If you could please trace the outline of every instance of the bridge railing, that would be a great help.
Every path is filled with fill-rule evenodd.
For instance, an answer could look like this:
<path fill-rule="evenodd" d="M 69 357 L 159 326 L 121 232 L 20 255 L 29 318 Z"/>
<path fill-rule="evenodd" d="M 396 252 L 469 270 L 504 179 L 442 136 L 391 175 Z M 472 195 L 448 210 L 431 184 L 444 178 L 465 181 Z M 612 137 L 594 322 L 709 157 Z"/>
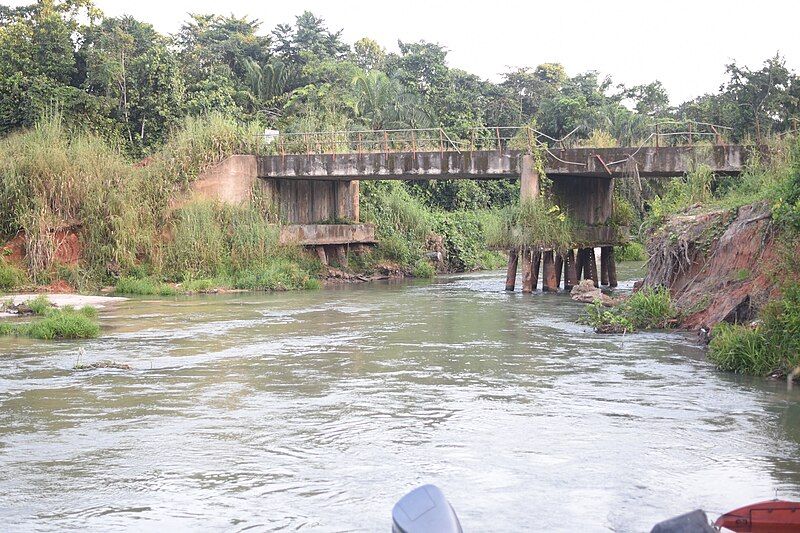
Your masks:
<path fill-rule="evenodd" d="M 526 150 L 541 149 L 547 151 L 578 147 L 610 148 L 614 146 L 606 141 L 605 146 L 593 146 L 586 140 L 576 135 L 580 128 L 574 129 L 560 138 L 556 138 L 529 126 L 498 126 L 473 128 L 461 131 L 459 136 L 440 128 L 393 129 L 375 130 L 337 130 L 306 132 L 266 132 L 257 144 L 260 155 L 360 153 L 425 152 L 493 150 Z M 649 146 L 673 146 L 703 144 L 726 144 L 726 135 L 731 128 L 714 124 L 692 121 L 670 121 L 655 122 L 650 132 L 644 131 L 632 145 L 640 147 Z"/>

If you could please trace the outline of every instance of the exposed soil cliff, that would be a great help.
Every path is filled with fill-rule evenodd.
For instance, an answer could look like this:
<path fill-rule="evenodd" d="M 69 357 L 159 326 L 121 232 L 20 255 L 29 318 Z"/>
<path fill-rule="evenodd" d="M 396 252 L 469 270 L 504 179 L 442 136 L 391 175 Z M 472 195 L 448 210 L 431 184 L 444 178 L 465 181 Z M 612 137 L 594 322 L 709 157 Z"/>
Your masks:
<path fill-rule="evenodd" d="M 776 276 L 789 275 L 778 271 L 779 248 L 768 205 L 760 203 L 731 210 L 722 210 L 693 215 L 687 214 L 674 216 L 649 238 L 648 249 L 651 256 L 645 283 L 652 285 L 665 285 L 670 288 L 676 305 L 683 313 L 681 326 L 690 329 L 709 327 L 722 321 L 741 322 L 753 319 L 758 309 L 777 294 Z"/>

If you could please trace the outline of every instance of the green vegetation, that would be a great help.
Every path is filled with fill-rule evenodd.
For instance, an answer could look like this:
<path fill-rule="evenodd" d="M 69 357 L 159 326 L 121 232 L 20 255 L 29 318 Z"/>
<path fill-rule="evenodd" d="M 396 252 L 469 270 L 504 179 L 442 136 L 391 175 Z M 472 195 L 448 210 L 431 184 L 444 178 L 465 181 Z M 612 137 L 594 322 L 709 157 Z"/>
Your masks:
<path fill-rule="evenodd" d="M 99 335 L 100 329 L 97 320 L 97 309 L 87 306 L 76 310 L 72 307 L 54 308 L 45 296 L 40 296 L 28 302 L 28 306 L 33 313 L 41 318 L 25 323 L 0 322 L 0 336 L 25 336 L 42 340 L 65 339 L 78 339 L 93 338 Z"/>
<path fill-rule="evenodd" d="M 615 259 L 618 261 L 647 261 L 647 253 L 645 247 L 640 243 L 635 241 L 631 241 L 623 245 L 615 247 Z"/>
<path fill-rule="evenodd" d="M 663 287 L 655 288 L 646 287 L 634 293 L 622 303 L 614 307 L 608 308 L 597 302 L 587 306 L 587 313 L 583 321 L 600 332 L 611 333 L 623 333 L 649 329 L 664 329 L 673 327 L 679 314 L 673 303 L 668 289 Z"/>
<path fill-rule="evenodd" d="M 26 278 L 24 271 L 6 262 L 4 258 L 0 257 L 0 291 L 10 291 L 23 284 Z"/>
<path fill-rule="evenodd" d="M 574 242 L 575 222 L 546 196 L 542 196 L 531 200 L 526 200 L 514 205 L 501 209 L 488 224 L 487 232 L 489 245 L 500 248 L 508 248 L 526 246 L 538 248 L 550 248 L 558 250 L 564 250 L 570 247 Z"/>
<path fill-rule="evenodd" d="M 785 375 L 800 366 L 800 285 L 795 283 L 786 288 L 782 297 L 769 303 L 761 313 L 761 321 L 753 327 L 744 325 L 721 323 L 714 328 L 709 346 L 709 358 L 722 370 L 766 376 L 772 374 Z"/>

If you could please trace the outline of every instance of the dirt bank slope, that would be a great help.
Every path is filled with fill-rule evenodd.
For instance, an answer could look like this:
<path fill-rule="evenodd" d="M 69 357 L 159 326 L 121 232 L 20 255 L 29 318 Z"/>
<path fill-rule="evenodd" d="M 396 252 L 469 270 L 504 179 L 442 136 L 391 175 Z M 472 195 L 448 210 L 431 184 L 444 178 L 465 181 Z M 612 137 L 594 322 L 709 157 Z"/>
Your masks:
<path fill-rule="evenodd" d="M 776 276 L 785 275 L 777 270 L 779 249 L 768 204 L 760 203 L 735 209 L 675 216 L 651 236 L 647 245 L 651 257 L 645 284 L 669 286 L 677 306 L 685 313 L 681 325 L 689 329 L 709 327 L 722 321 L 745 321 L 754 318 L 757 310 L 771 298 L 777 296 Z"/>

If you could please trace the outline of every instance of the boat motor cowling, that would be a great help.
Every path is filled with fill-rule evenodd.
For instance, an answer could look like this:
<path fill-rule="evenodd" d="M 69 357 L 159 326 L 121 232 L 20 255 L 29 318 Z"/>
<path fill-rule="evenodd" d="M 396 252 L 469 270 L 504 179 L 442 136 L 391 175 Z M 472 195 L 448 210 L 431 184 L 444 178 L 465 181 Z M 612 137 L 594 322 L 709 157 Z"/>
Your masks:
<path fill-rule="evenodd" d="M 393 524 L 392 533 L 463 533 L 461 526 L 455 512 L 440 489 L 433 485 L 429 484 L 414 489 L 397 502 L 392 511 Z"/>

